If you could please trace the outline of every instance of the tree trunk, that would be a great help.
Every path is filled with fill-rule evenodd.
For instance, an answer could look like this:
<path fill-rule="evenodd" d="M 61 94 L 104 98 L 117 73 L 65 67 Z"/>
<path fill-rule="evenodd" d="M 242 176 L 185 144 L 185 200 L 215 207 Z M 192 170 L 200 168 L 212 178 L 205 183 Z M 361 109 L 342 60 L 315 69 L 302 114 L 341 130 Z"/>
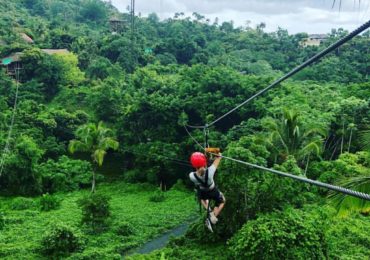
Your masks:
<path fill-rule="evenodd" d="M 351 141 L 352 137 L 353 129 L 351 128 L 349 140 L 348 149 L 348 154 L 350 151 Z"/>
<path fill-rule="evenodd" d="M 304 174 L 306 177 L 307 170 L 309 165 L 310 155 L 309 153 L 308 156 L 307 161 L 305 169 Z"/>
<path fill-rule="evenodd" d="M 92 188 L 91 192 L 94 193 L 95 193 L 96 189 L 95 191 L 96 178 L 95 175 L 96 177 L 95 169 L 93 169 L 93 177 L 92 184 Z"/>
<path fill-rule="evenodd" d="M 337 145 L 338 144 L 338 141 L 337 144 L 335 146 L 332 154 L 329 160 L 332 160 L 333 157 L 337 149 L 337 148 L 338 145 Z M 338 140 L 339 141 L 339 140 Z"/>
<path fill-rule="evenodd" d="M 344 120 L 343 122 L 342 129 L 343 133 L 342 131 L 341 147 L 340 154 L 344 153 L 343 152 L 344 137 Z"/>

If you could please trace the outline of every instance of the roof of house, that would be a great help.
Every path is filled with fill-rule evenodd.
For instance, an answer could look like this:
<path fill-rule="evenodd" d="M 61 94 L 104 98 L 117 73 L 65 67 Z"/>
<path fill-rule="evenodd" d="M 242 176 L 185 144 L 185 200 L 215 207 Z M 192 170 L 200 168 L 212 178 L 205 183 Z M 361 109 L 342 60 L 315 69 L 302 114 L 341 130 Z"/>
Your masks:
<path fill-rule="evenodd" d="M 66 49 L 42 49 L 40 50 L 50 55 L 55 54 L 66 54 L 70 52 Z"/>
<path fill-rule="evenodd" d="M 9 65 L 10 63 L 20 61 L 20 58 L 22 54 L 21 52 L 17 52 L 13 54 L 12 54 L 9 56 L 5 57 L 1 59 L 1 65 Z"/>
<path fill-rule="evenodd" d="M 28 43 L 34 43 L 33 39 L 28 36 L 28 35 L 24 33 L 21 33 L 19 34 L 24 41 Z"/>
<path fill-rule="evenodd" d="M 124 21 L 116 17 L 111 17 L 109 20 L 109 22 L 122 22 Z"/>
<path fill-rule="evenodd" d="M 23 54 L 22 52 L 17 52 L 1 59 L 1 65 L 8 65 L 14 62 L 20 61 L 20 59 Z M 50 55 L 57 54 L 64 54 L 71 53 L 66 49 L 41 49 L 41 51 L 45 53 Z"/>

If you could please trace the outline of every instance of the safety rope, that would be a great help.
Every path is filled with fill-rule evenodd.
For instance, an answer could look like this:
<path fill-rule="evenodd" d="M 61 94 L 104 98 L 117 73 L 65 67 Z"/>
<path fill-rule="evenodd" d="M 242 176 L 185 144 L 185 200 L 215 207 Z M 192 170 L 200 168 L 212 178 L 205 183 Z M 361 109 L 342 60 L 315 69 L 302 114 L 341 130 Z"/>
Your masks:
<path fill-rule="evenodd" d="M 16 113 L 17 109 L 18 96 L 19 88 L 19 68 L 17 68 L 15 69 L 16 75 L 16 87 L 15 96 L 12 113 L 11 122 L 9 128 L 7 137 L 4 149 L 3 150 L 3 151 L 0 162 L 0 176 L 1 178 L 4 169 L 5 159 L 6 155 L 9 153 L 10 149 L 10 142 L 12 134 L 15 118 Z"/>
<path fill-rule="evenodd" d="M 223 158 L 239 163 L 255 168 L 273 173 L 281 176 L 286 177 L 293 179 L 310 184 L 324 188 L 343 193 L 352 196 L 370 201 L 370 195 L 365 193 L 352 190 L 338 186 L 333 185 L 310 179 L 309 179 L 305 177 L 294 175 L 290 173 L 286 173 L 281 171 L 261 166 L 247 162 L 236 159 L 222 155 L 219 157 Z M 186 131 L 191 138 L 205 151 L 205 147 L 204 147 L 191 135 L 186 126 L 184 126 Z M 209 153 L 216 156 L 220 156 L 214 153 Z"/>
<path fill-rule="evenodd" d="M 249 98 L 226 113 L 213 121 L 203 126 L 199 126 L 187 125 L 188 127 L 193 128 L 204 128 L 209 127 L 213 125 L 236 110 L 243 106 L 264 93 L 292 76 L 313 63 L 317 61 L 326 55 L 342 45 L 347 42 L 354 37 L 370 27 L 370 20 L 346 36 L 342 38 L 325 49 L 309 59 L 286 74 L 271 84 L 267 87 L 261 90 L 254 95 Z"/>

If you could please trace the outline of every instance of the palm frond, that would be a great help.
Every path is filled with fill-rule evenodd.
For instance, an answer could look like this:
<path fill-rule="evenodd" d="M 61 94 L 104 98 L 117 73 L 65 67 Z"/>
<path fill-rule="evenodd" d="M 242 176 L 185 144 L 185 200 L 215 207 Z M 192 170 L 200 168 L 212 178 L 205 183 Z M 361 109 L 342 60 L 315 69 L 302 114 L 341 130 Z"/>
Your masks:
<path fill-rule="evenodd" d="M 365 130 L 360 132 L 359 135 L 359 136 L 361 143 L 361 148 L 370 152 L 370 128 L 369 130 Z"/>
<path fill-rule="evenodd" d="M 117 150 L 119 146 L 119 142 L 110 137 L 105 137 L 99 141 L 98 147 L 101 149 L 107 150 L 110 149 Z"/>
<path fill-rule="evenodd" d="M 98 164 L 99 167 L 102 166 L 104 160 L 105 154 L 106 156 L 106 151 L 102 149 L 98 149 L 94 151 L 93 156 L 94 161 Z"/>
<path fill-rule="evenodd" d="M 316 127 L 314 128 L 309 129 L 304 132 L 303 137 L 307 137 L 311 135 L 319 135 L 323 137 L 326 137 L 327 135 L 327 131 L 325 129 Z"/>
<path fill-rule="evenodd" d="M 85 143 L 78 140 L 71 140 L 68 146 L 68 151 L 72 154 L 76 152 L 85 152 L 89 151 L 90 147 L 89 145 Z"/>
<path fill-rule="evenodd" d="M 331 192 L 329 195 L 329 199 L 330 203 L 334 205 L 338 211 L 338 215 L 342 216 L 346 216 L 354 212 L 366 212 L 370 211 L 370 203 L 369 201 L 347 195 L 340 193 Z M 360 176 L 350 178 L 338 183 L 340 186 L 368 194 L 370 194 L 370 175 L 366 175 Z"/>
<path fill-rule="evenodd" d="M 311 153 L 316 155 L 320 155 L 322 150 L 321 143 L 320 143 L 316 141 L 313 141 L 307 144 L 301 149 L 301 153 L 303 154 L 307 154 Z"/>

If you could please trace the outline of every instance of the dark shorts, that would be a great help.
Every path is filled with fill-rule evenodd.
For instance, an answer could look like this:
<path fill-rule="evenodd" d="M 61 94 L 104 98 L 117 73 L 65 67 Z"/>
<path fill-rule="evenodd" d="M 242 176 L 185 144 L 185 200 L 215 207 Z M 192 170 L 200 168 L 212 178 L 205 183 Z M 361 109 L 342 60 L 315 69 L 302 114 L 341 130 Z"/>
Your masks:
<path fill-rule="evenodd" d="M 217 187 L 213 188 L 215 189 L 209 190 L 204 190 L 198 189 L 197 192 L 198 198 L 202 200 L 213 200 L 216 202 L 216 206 L 220 205 L 221 203 L 225 202 L 223 194 L 219 191 Z"/>

